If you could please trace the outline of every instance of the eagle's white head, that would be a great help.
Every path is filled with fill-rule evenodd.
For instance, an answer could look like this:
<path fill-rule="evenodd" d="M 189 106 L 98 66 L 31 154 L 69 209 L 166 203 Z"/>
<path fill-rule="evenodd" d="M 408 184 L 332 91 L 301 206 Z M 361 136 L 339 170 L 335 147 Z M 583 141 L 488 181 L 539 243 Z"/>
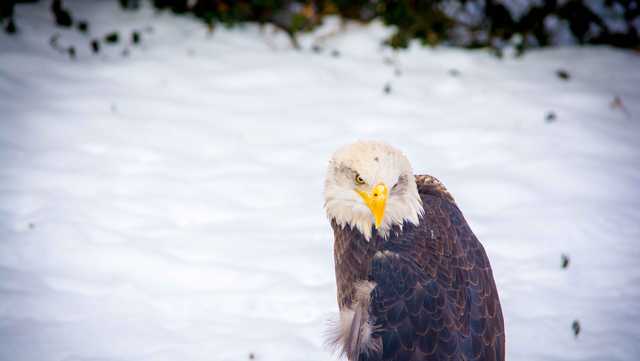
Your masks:
<path fill-rule="evenodd" d="M 342 227 L 348 225 L 360 231 L 368 241 L 371 237 L 374 225 L 384 238 L 394 224 L 402 226 L 405 220 L 417 225 L 423 213 L 423 209 L 410 163 L 400 151 L 382 142 L 374 141 L 359 141 L 339 149 L 330 160 L 324 189 L 325 207 L 328 217 Z"/>

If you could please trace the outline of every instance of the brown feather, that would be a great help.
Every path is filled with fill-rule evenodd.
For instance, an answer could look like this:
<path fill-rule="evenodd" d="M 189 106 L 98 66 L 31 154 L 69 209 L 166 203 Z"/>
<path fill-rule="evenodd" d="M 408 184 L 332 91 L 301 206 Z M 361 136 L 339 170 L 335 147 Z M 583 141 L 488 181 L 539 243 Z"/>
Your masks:
<path fill-rule="evenodd" d="M 386 240 L 374 231 L 370 241 L 366 241 L 359 231 L 332 223 L 335 238 L 334 253 L 339 309 L 344 310 L 353 308 L 356 302 L 357 285 L 364 281 L 376 282 L 369 301 L 369 322 L 375 322 L 371 341 L 383 345 L 372 352 L 349 356 L 349 360 L 445 360 L 449 359 L 504 360 L 505 339 L 502 312 L 490 265 L 484 249 L 471 230 L 451 195 L 440 181 L 431 176 L 418 175 L 416 181 L 425 212 L 418 226 L 406 223 L 401 227 L 395 226 Z"/>

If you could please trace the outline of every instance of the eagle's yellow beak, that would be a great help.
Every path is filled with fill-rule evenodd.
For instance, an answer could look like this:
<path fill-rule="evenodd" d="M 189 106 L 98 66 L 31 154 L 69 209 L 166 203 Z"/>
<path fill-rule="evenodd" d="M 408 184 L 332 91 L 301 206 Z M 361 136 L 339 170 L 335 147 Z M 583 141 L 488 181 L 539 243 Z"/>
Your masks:
<path fill-rule="evenodd" d="M 372 188 L 370 192 L 360 191 L 362 190 L 355 190 L 362 198 L 371 211 L 373 215 L 375 220 L 375 225 L 378 229 L 384 216 L 386 202 L 388 197 L 388 188 L 384 183 L 380 183 Z"/>

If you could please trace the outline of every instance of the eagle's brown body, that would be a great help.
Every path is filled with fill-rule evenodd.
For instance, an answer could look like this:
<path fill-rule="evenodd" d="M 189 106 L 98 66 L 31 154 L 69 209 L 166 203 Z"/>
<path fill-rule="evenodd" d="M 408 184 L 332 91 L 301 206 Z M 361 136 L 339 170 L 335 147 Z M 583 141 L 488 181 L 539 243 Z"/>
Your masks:
<path fill-rule="evenodd" d="M 417 226 L 409 223 L 394 227 L 386 240 L 375 233 L 368 242 L 358 231 L 347 226 L 343 228 L 332 222 L 335 239 L 334 253 L 339 306 L 341 310 L 353 307 L 358 282 L 369 281 L 375 286 L 371 292 L 368 312 L 373 331 L 371 340 L 379 346 L 349 357 L 353 360 L 427 361 L 436 360 L 504 360 L 505 340 L 502 312 L 489 261 L 482 246 L 469 227 L 453 199 L 441 183 L 431 176 L 416 176 L 416 181 L 424 209 L 424 215 Z"/>

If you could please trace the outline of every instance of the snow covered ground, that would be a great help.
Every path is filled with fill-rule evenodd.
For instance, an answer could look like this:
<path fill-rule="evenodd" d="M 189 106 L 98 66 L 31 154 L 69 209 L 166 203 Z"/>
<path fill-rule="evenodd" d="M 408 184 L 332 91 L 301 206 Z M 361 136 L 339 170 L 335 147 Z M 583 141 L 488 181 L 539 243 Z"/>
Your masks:
<path fill-rule="evenodd" d="M 336 310 L 331 233 L 322 208 L 322 185 L 327 159 L 338 146 L 358 139 L 382 139 L 405 150 L 416 172 L 436 175 L 447 185 L 487 250 L 492 263 L 506 318 L 508 359 L 513 360 L 639 360 L 640 356 L 640 54 L 606 48 L 568 48 L 532 51 L 523 58 L 499 60 L 482 51 L 414 48 L 395 54 L 378 46 L 387 31 L 381 26 L 353 26 L 324 40 L 322 53 L 309 50 L 313 41 L 337 28 L 335 22 L 302 39 L 303 51 L 291 50 L 284 36 L 251 26 L 233 30 L 217 29 L 212 35 L 198 22 L 150 10 L 122 13 L 113 2 L 64 1 L 77 17 L 90 20 L 90 36 L 53 27 L 47 3 L 17 6 L 19 36 L 0 35 L 0 361 L 205 360 L 334 360 L 322 344 L 326 318 Z M 96 56 L 90 55 L 89 40 L 113 30 L 125 31 L 127 42 L 131 29 L 142 30 L 141 46 L 112 45 Z M 76 46 L 75 61 L 49 47 L 49 37 L 58 31 L 60 46 Z M 557 69 L 567 69 L 571 78 L 566 82 L 555 75 Z M 567 270 L 560 267 L 563 252 L 571 257 Z M 578 319 L 582 330 L 576 338 L 570 326 Z M 610 106 L 617 95 L 625 108 Z"/>

